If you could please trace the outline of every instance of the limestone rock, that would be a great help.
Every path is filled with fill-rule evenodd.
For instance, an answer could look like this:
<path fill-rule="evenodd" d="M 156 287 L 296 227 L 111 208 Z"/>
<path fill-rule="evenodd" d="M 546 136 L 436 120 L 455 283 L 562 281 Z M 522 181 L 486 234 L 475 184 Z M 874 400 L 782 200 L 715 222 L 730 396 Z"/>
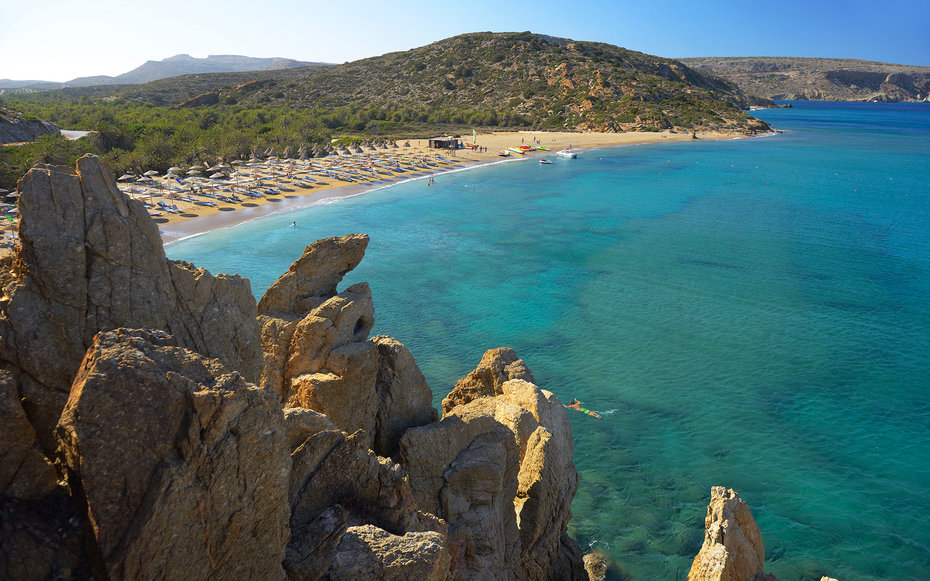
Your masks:
<path fill-rule="evenodd" d="M 353 581 L 357 579 L 377 579 L 385 581 L 404 581 L 413 579 L 425 581 L 443 581 L 451 578 L 449 569 L 451 558 L 441 534 L 434 532 L 410 532 L 401 536 L 393 535 L 372 525 L 350 527 L 343 537 L 333 557 L 325 579 L 332 581 Z"/>
<path fill-rule="evenodd" d="M 63 167 L 35 166 L 21 181 L 19 237 L 22 243 L 15 258 L 14 280 L 4 289 L 8 299 L 0 303 L 0 365 L 16 378 L 23 405 L 43 447 L 50 452 L 54 445 L 51 433 L 59 417 L 80 362 L 97 332 L 122 327 L 161 329 L 176 336 L 180 345 L 221 360 L 228 368 L 240 371 L 246 378 L 257 381 L 262 365 L 255 305 L 248 281 L 236 276 L 212 276 L 204 270 L 167 260 L 156 226 L 141 204 L 119 192 L 110 174 L 96 156 L 87 155 L 77 161 L 77 172 Z"/>
<path fill-rule="evenodd" d="M 409 475 L 410 484 L 419 506 L 448 522 L 454 566 L 464 577 L 497 575 L 501 578 L 528 579 L 547 579 L 562 555 L 576 563 L 560 563 L 558 569 L 583 579 L 580 551 L 573 557 L 563 547 L 561 537 L 571 516 L 570 505 L 579 481 L 572 460 L 573 447 L 567 415 L 558 399 L 524 379 L 507 379 L 511 374 L 532 377 L 511 350 L 493 350 L 486 353 L 479 368 L 455 386 L 463 397 L 446 398 L 465 402 L 444 408 L 446 413 L 440 422 L 407 430 L 400 442 L 399 458 Z"/>
<path fill-rule="evenodd" d="M 293 466 L 290 482 L 288 500 L 291 511 L 290 523 L 292 534 L 284 566 L 293 579 L 315 579 L 324 574 L 348 524 L 373 524 L 398 536 L 408 532 L 435 531 L 444 539 L 445 528 L 439 520 L 418 510 L 405 474 L 397 464 L 376 455 L 367 448 L 367 436 L 361 431 L 348 436 L 339 430 L 322 430 L 309 437 L 292 455 Z"/>
<path fill-rule="evenodd" d="M 338 429 L 326 415 L 307 409 L 298 407 L 298 408 L 284 408 L 284 426 L 287 434 L 289 450 L 294 451 L 310 437 L 321 431 Z"/>
<path fill-rule="evenodd" d="M 374 323 L 374 309 L 368 284 L 359 283 L 336 295 L 336 286 L 346 272 L 361 260 L 368 238 L 364 235 L 350 235 L 316 242 L 307 247 L 303 255 L 267 292 L 259 306 L 264 366 L 261 384 L 279 393 L 285 407 L 304 407 L 327 415 L 339 429 L 352 433 L 360 429 L 366 432 L 369 447 L 386 456 L 394 454 L 401 435 L 407 428 L 435 421 L 437 416 L 432 407 L 432 393 L 408 350 L 394 339 L 382 335 L 368 342 L 368 336 Z"/>
<path fill-rule="evenodd" d="M 397 464 L 378 456 L 368 449 L 366 436 L 360 432 L 347 436 L 343 431 L 320 431 L 306 440 L 292 455 L 293 467 L 290 480 L 288 499 L 291 507 L 291 528 L 299 528 L 316 519 L 326 510 L 336 504 L 342 504 L 350 511 L 355 522 L 372 523 L 393 533 L 414 530 L 441 529 L 434 519 L 420 513 L 404 473 Z M 344 503 L 351 498 L 351 506 Z"/>
<path fill-rule="evenodd" d="M 448 524 L 455 568 L 466 578 L 483 578 L 496 575 L 501 579 L 519 579 L 519 550 L 513 540 L 518 537 L 513 501 L 517 491 L 517 476 L 519 469 L 519 450 L 512 433 L 486 413 L 472 416 L 443 418 L 440 422 L 408 430 L 401 439 L 399 457 L 408 474 L 410 485 L 419 508 L 445 520 Z"/>
<path fill-rule="evenodd" d="M 511 379 L 522 379 L 535 384 L 533 376 L 522 360 L 518 359 L 513 349 L 507 348 L 499 348 L 486 351 L 477 368 L 455 384 L 453 389 L 442 402 L 443 414 L 458 405 L 462 405 L 480 397 L 489 397 L 502 394 L 501 387 L 504 382 Z"/>
<path fill-rule="evenodd" d="M 21 405 L 14 380 L 8 372 L 0 371 L 0 495 L 22 500 L 42 497 L 54 491 L 57 485 L 57 476 L 51 464 L 36 446 L 35 433 Z"/>
<path fill-rule="evenodd" d="M 380 401 L 376 421 L 376 436 L 373 449 L 382 456 L 393 456 L 396 452 L 400 438 L 407 429 L 435 422 L 438 418 L 436 411 L 432 406 L 432 392 L 409 350 L 401 343 L 393 338 L 382 334 L 372 338 L 371 342 L 377 346 L 379 356 L 376 389 Z"/>
<path fill-rule="evenodd" d="M 292 529 L 291 539 L 287 547 L 284 567 L 290 581 L 315 581 L 321 578 L 330 567 L 331 560 L 347 530 L 348 511 L 340 505 L 336 504 L 323 511 L 314 519 Z"/>
<path fill-rule="evenodd" d="M 22 581 L 56 579 L 86 579 L 90 577 L 84 555 L 82 529 L 85 523 L 68 498 L 60 489 L 39 499 L 24 501 L 0 496 L 0 579 Z"/>
<path fill-rule="evenodd" d="M 95 575 L 101 578 L 237 578 L 280 579 L 287 540 L 289 462 L 283 416 L 275 395 L 248 383 L 236 372 L 228 372 L 220 362 L 176 346 L 177 340 L 163 332 L 119 329 L 99 334 L 84 359 L 56 431 L 70 486 L 86 509 L 92 532 Z"/>
<path fill-rule="evenodd" d="M 259 302 L 257 311 L 261 314 L 282 313 L 298 314 L 307 313 L 314 305 L 314 298 L 323 297 L 328 298 L 335 295 L 337 286 L 345 274 L 355 268 L 363 258 L 369 239 L 366 234 L 354 234 L 338 238 L 321 239 L 309 245 L 299 259 L 292 264 L 288 271 L 272 284 Z"/>
<path fill-rule="evenodd" d="M 716 486 L 711 488 L 711 500 L 708 506 L 705 522 L 705 538 L 702 548 L 694 560 L 688 576 L 688 581 L 769 581 L 775 578 L 765 574 L 763 569 L 764 549 L 759 529 L 752 516 L 749 508 L 732 489 Z"/>

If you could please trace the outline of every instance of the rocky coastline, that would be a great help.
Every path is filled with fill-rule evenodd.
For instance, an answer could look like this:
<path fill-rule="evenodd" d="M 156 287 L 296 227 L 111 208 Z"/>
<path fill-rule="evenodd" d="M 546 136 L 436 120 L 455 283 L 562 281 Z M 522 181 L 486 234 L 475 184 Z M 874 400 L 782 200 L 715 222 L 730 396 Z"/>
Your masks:
<path fill-rule="evenodd" d="M 19 246 L 0 262 L 0 516 L 0 578 L 19 579 L 573 579 L 604 578 L 608 564 L 582 552 L 566 531 L 579 478 L 573 462 L 573 439 L 564 406 L 552 393 L 538 387 L 527 365 L 509 348 L 490 349 L 471 373 L 457 382 L 443 401 L 441 416 L 432 406 L 432 391 L 407 348 L 391 336 L 368 337 L 375 321 L 371 290 L 364 282 L 339 291 L 340 281 L 363 260 L 369 237 L 355 234 L 313 242 L 257 302 L 246 279 L 166 259 L 157 228 L 141 204 L 121 194 L 98 157 L 84 156 L 73 169 L 37 165 L 20 182 Z M 713 488 L 703 546 L 688 579 L 767 580 L 761 536 L 747 507 L 731 489 Z"/>

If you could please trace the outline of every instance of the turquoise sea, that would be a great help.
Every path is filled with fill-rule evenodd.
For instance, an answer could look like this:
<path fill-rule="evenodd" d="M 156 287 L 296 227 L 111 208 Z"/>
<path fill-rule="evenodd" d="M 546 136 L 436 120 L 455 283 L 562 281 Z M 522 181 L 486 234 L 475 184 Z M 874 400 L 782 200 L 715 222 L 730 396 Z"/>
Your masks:
<path fill-rule="evenodd" d="M 542 387 L 602 413 L 601 421 L 570 410 L 580 481 L 571 531 L 583 549 L 599 548 L 611 556 L 613 579 L 684 579 L 703 538 L 703 520 L 712 484 L 735 488 L 751 507 L 766 545 L 766 570 L 784 580 L 817 579 L 825 573 L 843 580 L 930 579 L 930 106 L 797 102 L 794 107 L 756 113 L 784 134 L 752 139 L 682 142 L 595 150 L 545 166 L 526 160 L 484 167 L 394 186 L 361 196 L 256 221 L 171 245 L 167 253 L 217 272 L 237 272 L 250 279 L 256 297 L 316 238 L 363 231 L 372 237 L 366 258 L 341 287 L 366 280 L 372 285 L 377 319 L 374 333 L 391 333 L 411 349 L 434 391 L 436 406 L 457 379 L 475 367 L 486 348 L 510 345 L 525 359 Z"/>

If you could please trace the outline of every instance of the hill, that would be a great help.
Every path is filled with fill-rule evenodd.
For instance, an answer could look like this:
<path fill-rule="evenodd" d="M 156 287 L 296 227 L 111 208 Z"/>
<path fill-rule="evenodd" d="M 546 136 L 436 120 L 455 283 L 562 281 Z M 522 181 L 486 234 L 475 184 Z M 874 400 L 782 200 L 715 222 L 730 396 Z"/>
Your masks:
<path fill-rule="evenodd" d="M 680 62 L 601 43 L 578 41 L 528 33 L 476 33 L 461 35 L 407 51 L 392 53 L 331 67 L 269 71 L 251 78 L 262 82 L 243 82 L 246 76 L 208 75 L 175 79 L 120 89 L 118 97 L 150 103 L 198 106 L 227 103 L 262 106 L 316 109 L 359 106 L 381 108 L 390 113 L 387 117 L 401 121 L 432 120 L 478 126 L 533 126 L 546 129 L 609 131 L 676 129 L 682 130 L 709 129 L 747 133 L 768 128 L 765 124 L 744 114 L 740 108 L 771 103 L 766 100 L 754 100 L 733 83 L 689 68 Z"/>
<path fill-rule="evenodd" d="M 893 102 L 930 101 L 930 67 L 923 67 L 847 59 L 801 58 L 788 57 L 704 57 L 679 59 L 684 63 L 698 71 L 722 77 L 736 84 L 745 92 L 773 99 Z"/>

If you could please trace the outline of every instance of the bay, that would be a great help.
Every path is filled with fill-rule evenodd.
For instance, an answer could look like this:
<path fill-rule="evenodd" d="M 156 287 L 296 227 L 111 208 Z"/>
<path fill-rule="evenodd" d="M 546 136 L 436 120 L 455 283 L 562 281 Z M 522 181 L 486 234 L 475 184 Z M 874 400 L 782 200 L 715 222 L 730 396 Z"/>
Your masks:
<path fill-rule="evenodd" d="M 250 279 L 256 297 L 316 238 L 363 231 L 372 237 L 365 260 L 343 283 L 370 282 L 376 307 L 375 333 L 391 333 L 411 349 L 439 401 L 490 347 L 511 346 L 527 361 L 541 387 L 602 413 L 601 421 L 570 410 L 581 482 L 570 531 L 584 549 L 603 549 L 611 558 L 613 579 L 684 579 L 703 538 L 703 521 L 711 485 L 733 487 L 751 506 L 766 545 L 766 570 L 783 579 L 819 579 L 824 573 L 842 579 L 930 579 L 930 348 L 930 106 L 922 104 L 797 103 L 791 108 L 756 112 L 784 134 L 752 139 L 683 142 L 594 150 L 544 166 L 526 160 L 438 176 L 433 187 L 421 180 L 215 232 L 170 245 L 167 253 L 217 272 L 236 272 Z"/>

